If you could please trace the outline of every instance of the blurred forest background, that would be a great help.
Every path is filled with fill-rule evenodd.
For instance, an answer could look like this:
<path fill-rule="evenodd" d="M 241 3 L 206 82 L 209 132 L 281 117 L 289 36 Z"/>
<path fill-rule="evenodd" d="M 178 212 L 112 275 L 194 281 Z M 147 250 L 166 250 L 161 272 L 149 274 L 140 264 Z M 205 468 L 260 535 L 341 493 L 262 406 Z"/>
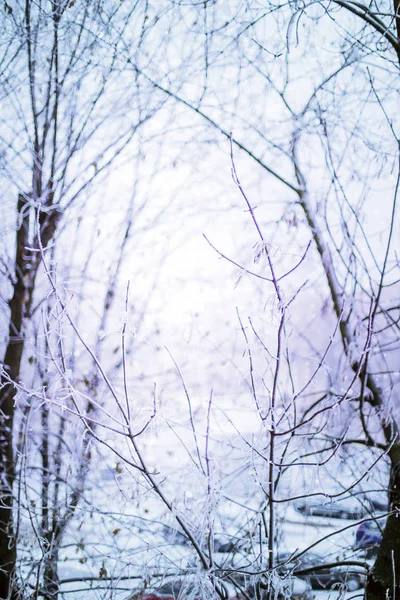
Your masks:
<path fill-rule="evenodd" d="M 170 576 L 198 581 L 202 598 L 236 598 L 350 598 L 349 591 L 371 600 L 400 597 L 399 280 L 399 107 L 400 17 L 398 0 L 363 3 L 348 0 L 271 2 L 267 0 L 6 0 L 1 7 L 0 73 L 1 83 L 0 178 L 1 193 L 0 304 L 0 599 L 138 598 Z M 314 591 L 311 551 L 318 554 L 318 568 L 343 565 L 332 591 Z M 376 529 L 372 554 L 357 546 L 355 535 L 366 524 Z M 298 594 L 294 586 L 301 575 L 309 587 Z"/>

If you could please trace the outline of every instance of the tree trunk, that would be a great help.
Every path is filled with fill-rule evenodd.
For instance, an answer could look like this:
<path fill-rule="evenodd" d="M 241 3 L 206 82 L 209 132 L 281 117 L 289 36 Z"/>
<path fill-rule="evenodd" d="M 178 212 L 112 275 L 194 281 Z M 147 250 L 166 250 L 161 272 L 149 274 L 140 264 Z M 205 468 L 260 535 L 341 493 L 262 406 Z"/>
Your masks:
<path fill-rule="evenodd" d="M 382 541 L 379 547 L 377 558 L 371 573 L 368 579 L 366 589 L 366 600 L 399 600 L 400 596 L 400 446 L 394 444 L 389 455 L 391 462 L 391 469 L 389 489 L 389 510 L 395 514 L 390 514 L 383 532 Z"/>
<path fill-rule="evenodd" d="M 45 560 L 44 574 L 43 581 L 43 600 L 57 600 L 59 592 L 58 563 L 58 545 L 56 544 L 51 549 L 50 547 L 48 555 Z"/>
<path fill-rule="evenodd" d="M 16 558 L 16 544 L 13 520 L 13 488 L 15 476 L 15 468 L 13 446 L 13 426 L 17 388 L 14 384 L 18 382 L 24 346 L 24 320 L 28 316 L 32 302 L 35 280 L 41 256 L 27 249 L 29 245 L 38 246 L 38 235 L 35 235 L 33 241 L 29 241 L 30 218 L 31 208 L 28 196 L 24 194 L 19 194 L 17 208 L 18 220 L 16 238 L 15 266 L 12 297 L 9 303 L 10 308 L 9 335 L 1 375 L 0 398 L 0 599 L 15 598 L 17 593 L 15 576 Z M 61 213 L 54 209 L 50 214 L 40 214 L 40 237 L 44 248 L 54 236 Z"/>
<path fill-rule="evenodd" d="M 0 399 L 0 554 L 0 598 L 14 598 L 16 594 L 15 576 L 16 556 L 16 542 L 14 534 L 13 517 L 13 487 L 15 475 L 13 445 L 13 432 L 14 406 L 16 391 L 14 384 L 19 376 L 24 343 L 22 329 L 24 317 L 29 304 L 31 292 L 27 285 L 27 276 L 30 280 L 32 276 L 29 272 L 29 262 L 26 249 L 29 229 L 29 214 L 26 210 L 27 204 L 24 196 L 20 194 L 18 198 L 18 216 L 20 222 L 16 238 L 15 278 L 13 284 L 13 295 L 10 301 L 9 339 L 5 354 L 1 376 Z"/>

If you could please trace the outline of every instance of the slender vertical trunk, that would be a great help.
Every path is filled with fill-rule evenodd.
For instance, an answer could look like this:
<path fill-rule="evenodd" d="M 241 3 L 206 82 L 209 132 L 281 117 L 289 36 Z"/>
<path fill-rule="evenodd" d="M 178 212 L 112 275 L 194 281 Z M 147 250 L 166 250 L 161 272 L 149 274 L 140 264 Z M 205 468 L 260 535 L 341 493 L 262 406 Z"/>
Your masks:
<path fill-rule="evenodd" d="M 0 537 L 0 599 L 9 598 L 14 587 L 16 556 L 16 547 L 14 534 L 12 513 L 13 501 L 12 491 L 14 479 L 14 462 L 12 442 L 13 410 L 14 393 L 11 387 L 7 385 L 2 381 L 3 386 L 0 391 L 1 412 L 0 417 Z"/>
<path fill-rule="evenodd" d="M 13 523 L 13 502 L 14 462 L 12 436 L 14 405 L 14 390 L 11 384 L 7 384 L 2 377 L 2 387 L 0 393 L 1 412 L 0 417 L 0 598 L 5 599 L 13 596 L 15 585 L 16 545 Z M 4 368 L 10 365 L 10 361 L 5 362 Z M 7 352 L 6 361 L 10 356 L 11 352 Z M 11 368 L 8 373 L 11 377 Z"/>
<path fill-rule="evenodd" d="M 42 441 L 41 451 L 42 465 L 42 525 L 43 545 L 45 553 L 44 559 L 43 580 L 43 598 L 46 600 L 57 600 L 59 589 L 58 568 L 58 541 L 55 540 L 53 532 L 56 528 L 54 511 L 56 511 L 56 505 L 52 504 L 53 518 L 50 518 L 50 460 L 49 431 L 49 407 L 46 405 L 41 408 L 41 421 L 42 429 L 41 433 Z"/>
<path fill-rule="evenodd" d="M 13 447 L 13 427 L 15 404 L 16 388 L 14 384 L 19 378 L 24 343 L 23 334 L 23 321 L 30 304 L 32 290 L 28 287 L 32 277 L 30 259 L 26 250 L 29 228 L 29 208 L 24 195 L 20 194 L 18 198 L 18 222 L 16 241 L 16 251 L 13 293 L 10 303 L 9 339 L 4 358 L 1 376 L 0 399 L 0 598 L 15 598 L 16 590 L 15 577 L 16 555 L 16 543 L 13 522 L 13 487 L 15 475 L 15 469 Z"/>
<path fill-rule="evenodd" d="M 58 546 L 59 542 L 57 540 L 54 544 L 52 540 L 48 540 L 48 553 L 45 559 L 43 578 L 43 600 L 57 600 L 59 593 L 58 561 Z"/>
<path fill-rule="evenodd" d="M 13 292 L 10 302 L 9 335 L 1 372 L 0 399 L 0 600 L 16 597 L 17 591 L 15 575 L 17 553 L 13 519 L 13 486 L 15 478 L 15 464 L 13 446 L 13 428 L 15 409 L 15 400 L 17 392 L 16 384 L 20 376 L 21 364 L 24 346 L 24 322 L 29 313 L 32 302 L 35 280 L 39 264 L 38 254 L 28 250 L 29 246 L 37 244 L 37 235 L 33 241 L 29 239 L 31 206 L 27 195 L 22 193 L 18 195 L 15 267 L 13 285 Z M 54 236 L 60 215 L 57 210 L 51 213 L 40 215 L 40 235 L 44 248 Z"/>

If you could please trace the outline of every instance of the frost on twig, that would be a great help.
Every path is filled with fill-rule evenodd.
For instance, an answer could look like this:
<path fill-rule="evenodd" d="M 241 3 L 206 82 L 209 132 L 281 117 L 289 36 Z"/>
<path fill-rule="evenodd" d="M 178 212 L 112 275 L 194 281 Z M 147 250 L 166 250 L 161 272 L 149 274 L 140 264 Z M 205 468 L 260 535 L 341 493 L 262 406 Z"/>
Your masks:
<path fill-rule="evenodd" d="M 258 264 L 263 254 L 267 256 L 269 254 L 271 246 L 266 240 L 259 240 L 254 246 L 255 251 L 254 255 L 254 259 L 253 259 L 255 264 Z"/>

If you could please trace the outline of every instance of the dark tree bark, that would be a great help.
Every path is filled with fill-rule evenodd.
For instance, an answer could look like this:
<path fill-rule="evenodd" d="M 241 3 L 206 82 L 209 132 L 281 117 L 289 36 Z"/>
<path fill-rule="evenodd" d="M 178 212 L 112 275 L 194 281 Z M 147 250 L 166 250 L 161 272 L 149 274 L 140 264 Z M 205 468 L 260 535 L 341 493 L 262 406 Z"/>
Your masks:
<path fill-rule="evenodd" d="M 58 546 L 56 542 L 49 550 L 49 554 L 45 561 L 44 574 L 43 576 L 44 584 L 43 586 L 44 590 L 43 596 L 44 600 L 54 600 L 58 598 L 59 588 L 58 565 Z"/>
<path fill-rule="evenodd" d="M 15 266 L 12 297 L 9 303 L 10 308 L 9 323 L 9 335 L 2 368 L 0 394 L 0 564 L 0 599 L 16 598 L 17 586 L 15 579 L 16 551 L 16 543 L 13 520 L 13 488 L 15 476 L 15 462 L 13 446 L 13 427 L 18 380 L 20 376 L 22 358 L 24 346 L 24 323 L 29 314 L 33 298 L 34 286 L 39 264 L 39 254 L 28 249 L 31 242 L 37 246 L 39 235 L 44 248 L 54 236 L 61 212 L 54 210 L 48 214 L 41 214 L 39 218 L 39 232 L 34 236 L 34 240 L 29 240 L 29 231 L 33 214 L 28 195 L 20 193 L 18 197 Z"/>
<path fill-rule="evenodd" d="M 376 561 L 367 581 L 366 592 L 366 600 L 378 600 L 382 599 L 393 600 L 400 597 L 400 520 L 399 516 L 400 512 L 400 446 L 397 444 L 392 447 L 389 455 L 391 462 L 389 490 L 389 509 L 391 513 L 388 517 L 384 530 Z"/>
<path fill-rule="evenodd" d="M 374 566 L 368 578 L 366 588 L 366 600 L 378 600 L 382 599 L 393 600 L 400 597 L 400 474 L 400 447 L 399 430 L 396 423 L 386 423 L 382 421 L 382 428 L 389 447 L 390 469 L 390 477 L 388 489 L 389 503 L 389 511 L 393 514 L 389 515 L 383 532 L 382 539 Z M 400 0 L 393 0 L 395 27 L 395 32 L 397 39 L 397 45 L 393 44 L 400 66 Z"/>
<path fill-rule="evenodd" d="M 23 322 L 30 304 L 32 288 L 28 287 L 33 275 L 30 270 L 31 260 L 25 249 L 27 245 L 29 226 L 29 206 L 21 193 L 18 199 L 18 213 L 19 225 L 17 229 L 15 267 L 13 293 L 10 303 L 9 337 L 4 359 L 1 378 L 0 399 L 0 467 L 1 471 L 0 486 L 1 503 L 0 508 L 0 595 L 2 599 L 15 596 L 15 577 L 16 543 L 13 525 L 13 486 L 15 475 L 13 445 L 13 427 L 16 390 L 14 383 L 18 381 L 24 344 L 23 335 Z"/>

